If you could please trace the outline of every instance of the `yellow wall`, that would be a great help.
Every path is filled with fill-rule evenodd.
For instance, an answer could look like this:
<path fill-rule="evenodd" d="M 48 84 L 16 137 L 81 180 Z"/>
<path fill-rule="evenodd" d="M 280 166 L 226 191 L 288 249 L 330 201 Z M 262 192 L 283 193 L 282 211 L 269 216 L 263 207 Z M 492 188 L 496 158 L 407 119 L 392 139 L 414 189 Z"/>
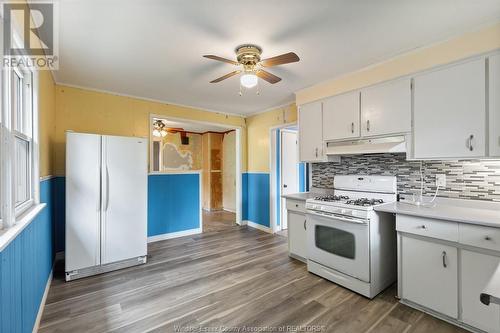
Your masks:
<path fill-rule="evenodd" d="M 269 172 L 269 146 L 270 142 L 269 133 L 270 128 L 279 125 L 296 122 L 297 118 L 297 109 L 294 103 L 286 107 L 280 108 L 252 116 L 247 119 L 247 139 L 248 145 L 247 149 L 248 155 L 248 172 Z"/>
<path fill-rule="evenodd" d="M 296 101 L 297 105 L 301 105 L 316 100 L 337 94 L 413 73 L 427 69 L 439 65 L 444 64 L 500 48 L 500 23 L 477 31 L 465 34 L 459 37 L 405 54 L 387 61 L 356 72 L 351 73 L 335 79 L 324 82 L 300 91 L 296 93 Z"/>
<path fill-rule="evenodd" d="M 54 155 L 54 143 L 56 118 L 55 95 L 55 85 L 51 73 L 48 71 L 39 71 L 38 76 L 39 80 L 38 85 L 39 111 L 39 142 L 40 164 L 40 177 L 52 175 L 54 171 L 53 163 Z"/>
<path fill-rule="evenodd" d="M 152 114 L 183 118 L 237 126 L 242 126 L 242 170 L 246 170 L 246 145 L 245 120 L 241 117 L 209 112 L 196 109 L 138 99 L 65 86 L 56 85 L 56 121 L 55 140 L 56 144 L 55 159 L 55 175 L 65 175 L 65 132 L 68 130 L 109 135 L 136 136 L 149 138 L 149 116 Z"/>

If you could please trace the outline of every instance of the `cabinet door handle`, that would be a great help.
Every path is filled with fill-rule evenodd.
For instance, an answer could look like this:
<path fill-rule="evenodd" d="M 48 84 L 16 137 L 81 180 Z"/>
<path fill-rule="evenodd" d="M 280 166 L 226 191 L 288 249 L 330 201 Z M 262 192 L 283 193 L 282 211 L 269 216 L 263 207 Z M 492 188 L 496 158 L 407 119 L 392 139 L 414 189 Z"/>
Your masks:
<path fill-rule="evenodd" d="M 354 133 L 354 122 L 352 122 L 351 125 L 351 133 Z"/>
<path fill-rule="evenodd" d="M 424 225 L 422 225 L 421 227 L 422 229 L 426 229 L 428 228 Z"/>
<path fill-rule="evenodd" d="M 491 239 L 491 237 L 489 236 L 485 236 L 485 238 L 483 238 L 487 241 L 490 241 Z"/>
<path fill-rule="evenodd" d="M 471 134 L 468 139 L 468 141 L 467 146 L 470 151 L 473 151 L 474 150 L 473 143 L 474 135 Z"/>
<path fill-rule="evenodd" d="M 315 148 L 315 156 L 318 157 L 318 148 Z"/>
<path fill-rule="evenodd" d="M 443 267 L 446 268 L 447 268 L 446 257 L 447 256 L 446 251 L 443 251 L 442 254 L 442 259 Z"/>
<path fill-rule="evenodd" d="M 371 121 L 367 120 L 367 124 L 366 128 L 369 133 L 370 130 L 370 122 Z"/>
<path fill-rule="evenodd" d="M 304 230 L 307 230 L 306 221 L 305 219 L 303 225 Z"/>

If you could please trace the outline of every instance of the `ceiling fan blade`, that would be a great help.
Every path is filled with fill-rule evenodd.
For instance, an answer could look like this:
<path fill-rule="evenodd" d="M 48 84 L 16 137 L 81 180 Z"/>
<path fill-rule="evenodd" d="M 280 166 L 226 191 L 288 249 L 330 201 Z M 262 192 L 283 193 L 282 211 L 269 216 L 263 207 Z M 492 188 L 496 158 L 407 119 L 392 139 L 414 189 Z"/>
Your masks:
<path fill-rule="evenodd" d="M 300 59 L 295 53 L 291 52 L 284 54 L 270 58 L 262 60 L 260 64 L 264 67 L 270 67 L 289 63 L 298 62 Z"/>
<path fill-rule="evenodd" d="M 274 84 L 282 80 L 280 79 L 282 78 L 275 76 L 275 75 L 263 70 L 257 70 L 256 73 L 257 76 L 262 79 L 272 84 Z"/>
<path fill-rule="evenodd" d="M 224 58 L 214 55 L 203 55 L 203 57 L 214 60 L 224 62 L 235 65 L 239 65 L 239 63 L 235 61 L 228 59 Z"/>
<path fill-rule="evenodd" d="M 217 83 L 228 78 L 238 74 L 242 71 L 240 70 L 236 70 L 214 80 L 210 81 L 210 83 Z"/>

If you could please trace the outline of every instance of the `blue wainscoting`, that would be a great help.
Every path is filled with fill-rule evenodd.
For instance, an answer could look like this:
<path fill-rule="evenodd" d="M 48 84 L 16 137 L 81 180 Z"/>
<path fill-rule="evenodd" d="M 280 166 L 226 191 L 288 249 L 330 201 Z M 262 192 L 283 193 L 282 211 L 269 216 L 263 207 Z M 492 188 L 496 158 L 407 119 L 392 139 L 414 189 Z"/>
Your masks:
<path fill-rule="evenodd" d="M 300 163 L 298 164 L 299 182 L 299 192 L 304 192 L 308 191 L 308 179 L 307 174 L 308 176 L 307 169 L 307 164 L 305 163 Z"/>
<path fill-rule="evenodd" d="M 52 267 L 54 255 L 53 246 L 53 215 L 54 207 L 53 192 L 54 178 L 40 182 L 40 194 L 41 202 L 48 204 L 41 212 L 0 254 L 0 332 L 10 333 L 21 332 L 32 332 L 38 311 Z"/>
<path fill-rule="evenodd" d="M 65 177 L 60 176 L 53 179 L 53 187 L 52 191 L 53 195 L 53 198 L 56 198 L 54 205 L 54 227 L 55 231 L 54 240 L 55 249 L 56 253 L 64 251 L 65 247 Z"/>
<path fill-rule="evenodd" d="M 245 197 L 245 191 L 246 193 L 246 199 L 243 203 L 246 201 L 246 215 L 245 212 L 245 204 L 243 208 L 243 219 L 259 224 L 266 227 L 270 227 L 270 177 L 269 173 L 252 173 L 251 172 L 244 174 L 243 183 L 244 185 L 246 182 L 246 192 L 243 184 L 243 197 Z"/>
<path fill-rule="evenodd" d="M 244 221 L 248 220 L 248 173 L 242 173 L 242 220 Z"/>
<path fill-rule="evenodd" d="M 171 233 L 184 231 L 201 228 L 200 212 L 201 210 L 200 193 L 201 183 L 200 174 L 159 174 L 148 176 L 148 237 Z"/>

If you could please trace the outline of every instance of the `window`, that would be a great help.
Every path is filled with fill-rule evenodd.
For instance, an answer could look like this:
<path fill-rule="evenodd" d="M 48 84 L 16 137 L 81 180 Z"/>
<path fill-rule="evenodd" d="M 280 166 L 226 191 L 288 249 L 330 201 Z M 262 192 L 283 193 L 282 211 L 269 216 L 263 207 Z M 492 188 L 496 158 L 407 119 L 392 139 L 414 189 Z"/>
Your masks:
<path fill-rule="evenodd" d="M 0 228 L 14 225 L 32 208 L 39 202 L 38 195 L 38 162 L 37 139 L 37 120 L 34 90 L 35 74 L 29 70 L 20 67 L 13 69 L 3 69 L 2 74 L 2 93 L 0 137 L 0 204 Z"/>
<path fill-rule="evenodd" d="M 32 73 L 21 69 L 12 70 L 11 99 L 13 144 L 12 173 L 13 185 L 13 198 L 15 210 L 15 214 L 18 215 L 22 213 L 33 204 L 33 190 L 32 181 L 34 177 L 32 173 L 33 149 L 33 132 L 32 115 L 33 111 L 31 99 L 32 91 L 31 77 Z"/>

